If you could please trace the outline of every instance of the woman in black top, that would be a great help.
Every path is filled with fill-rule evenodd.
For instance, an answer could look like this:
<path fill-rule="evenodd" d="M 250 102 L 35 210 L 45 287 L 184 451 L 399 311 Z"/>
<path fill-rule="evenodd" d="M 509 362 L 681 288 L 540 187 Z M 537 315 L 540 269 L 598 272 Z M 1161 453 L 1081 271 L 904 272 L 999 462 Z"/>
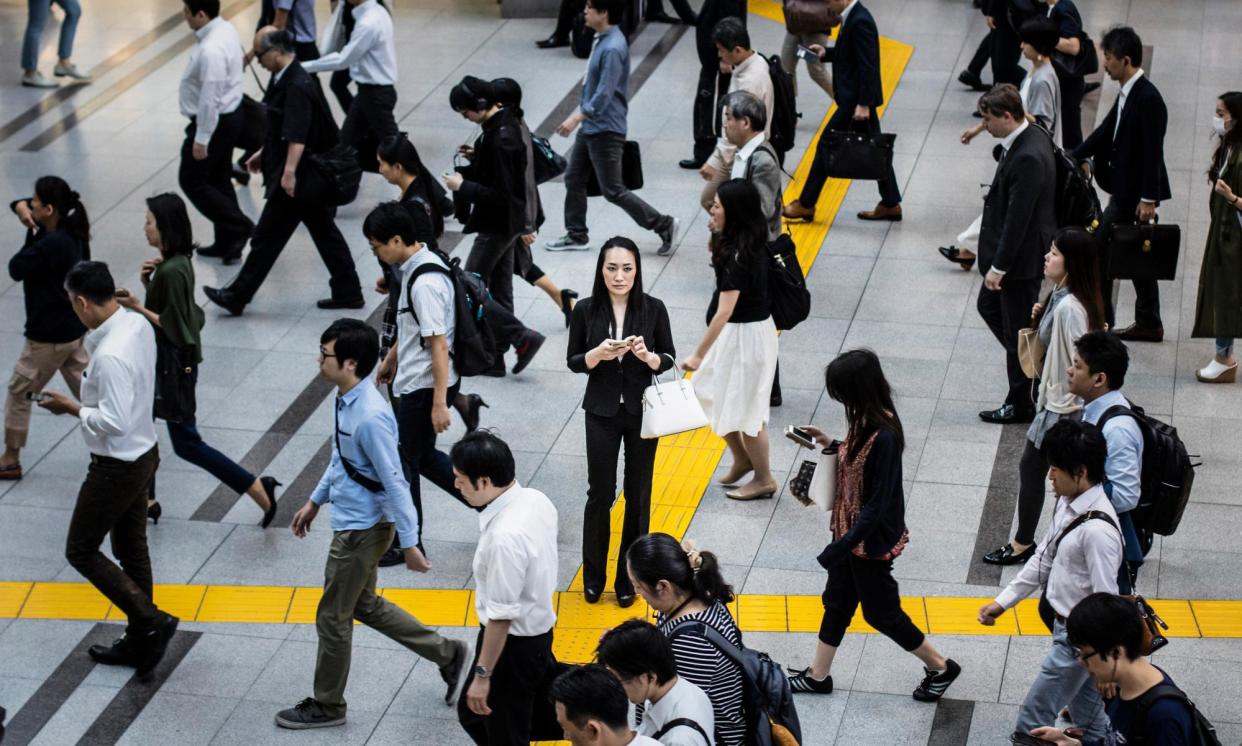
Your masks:
<path fill-rule="evenodd" d="M 770 471 L 767 424 L 778 351 L 776 328 L 771 318 L 767 286 L 767 225 L 755 185 L 741 179 L 731 179 L 720 186 L 710 212 L 708 227 L 712 231 L 711 264 L 716 274 L 716 287 L 708 311 L 708 327 L 694 354 L 682 362 L 685 369 L 697 372 L 693 380 L 695 391 L 707 414 L 712 431 L 725 439 L 734 461 L 730 470 L 719 483 L 732 488 L 749 472 L 754 471 L 751 481 L 725 493 L 730 499 L 747 500 L 774 497 L 777 484 Z"/>
<path fill-rule="evenodd" d="M 830 397 L 844 406 L 848 428 L 844 442 L 839 446 L 836 487 L 830 520 L 833 539 L 816 559 L 829 574 L 822 600 L 825 609 L 812 666 L 800 671 L 791 669 L 793 691 L 826 694 L 832 691 L 831 667 L 838 648 L 859 604 L 866 622 L 924 662 L 926 676 L 912 694 L 917 701 L 937 701 L 961 672 L 960 665 L 938 653 L 901 607 L 898 584 L 892 575 L 892 561 L 902 553 L 910 535 L 905 525 L 902 477 L 903 428 L 892 401 L 890 388 L 874 351 L 853 349 L 838 356 L 825 370 L 825 386 Z M 821 429 L 808 425 L 802 426 L 825 448 L 832 441 Z"/>
<path fill-rule="evenodd" d="M 614 584 L 619 606 L 628 607 L 635 601 L 635 591 L 625 570 L 624 559 L 631 544 L 648 530 L 654 461 L 658 439 L 641 438 L 643 390 L 651 383 L 652 376 L 673 367 L 675 354 L 668 314 L 663 303 L 643 292 L 640 255 L 637 246 L 629 238 L 615 237 L 604 243 L 599 253 L 591 298 L 578 302 L 572 313 L 567 352 L 568 369 L 589 375 L 583 406 L 586 413 L 586 447 L 589 482 L 583 533 L 583 569 L 584 593 L 588 603 L 597 603 L 606 585 L 610 527 L 610 509 L 616 498 L 616 462 L 621 443 L 625 448 L 624 492 L 625 514 Z"/>
<path fill-rule="evenodd" d="M 24 345 L 9 383 L 5 412 L 5 451 L 0 460 L 0 480 L 16 480 L 22 477 L 20 451 L 26 444 L 30 420 L 31 403 L 27 396 L 40 392 L 58 370 L 75 397 L 79 398 L 81 380 L 89 359 L 82 343 L 86 330 L 73 311 L 64 289 L 65 275 L 77 261 L 89 259 L 89 219 L 77 193 L 61 177 L 45 176 L 36 181 L 33 198 L 13 202 L 10 207 L 27 230 L 24 246 L 10 259 L 9 272 L 12 280 L 23 283 L 26 316 Z"/>

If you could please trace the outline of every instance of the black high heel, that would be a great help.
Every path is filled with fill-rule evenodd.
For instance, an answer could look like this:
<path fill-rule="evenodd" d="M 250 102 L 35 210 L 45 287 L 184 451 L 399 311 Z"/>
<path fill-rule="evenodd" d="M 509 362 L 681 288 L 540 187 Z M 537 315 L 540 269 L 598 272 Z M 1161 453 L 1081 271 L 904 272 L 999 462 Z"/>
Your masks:
<path fill-rule="evenodd" d="M 574 302 L 579 296 L 577 292 L 571 289 L 565 288 L 560 291 L 561 301 L 561 309 L 564 316 L 566 329 L 570 327 Z"/>
<path fill-rule="evenodd" d="M 459 412 L 465 425 L 467 432 L 472 432 L 478 428 L 480 416 L 480 408 L 490 408 L 480 395 L 476 394 L 468 394 L 466 397 L 465 411 Z"/>
<path fill-rule="evenodd" d="M 148 504 L 147 517 L 152 521 L 153 525 L 157 525 L 160 517 L 162 516 L 162 508 L 159 502 L 156 501 Z"/>
<path fill-rule="evenodd" d="M 277 488 L 283 485 L 273 477 L 265 476 L 260 478 L 260 482 L 263 486 L 269 500 L 269 507 L 265 512 L 260 526 L 265 529 L 270 525 L 274 518 L 277 510 Z"/>

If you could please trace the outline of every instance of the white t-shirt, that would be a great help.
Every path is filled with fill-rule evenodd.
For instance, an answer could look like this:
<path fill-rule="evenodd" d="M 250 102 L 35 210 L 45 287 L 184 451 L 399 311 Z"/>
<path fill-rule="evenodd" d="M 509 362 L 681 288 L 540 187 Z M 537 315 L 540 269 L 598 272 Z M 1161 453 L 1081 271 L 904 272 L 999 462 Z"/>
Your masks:
<path fill-rule="evenodd" d="M 407 278 L 421 265 L 429 263 L 445 266 L 443 261 L 431 251 L 423 247 L 398 268 L 399 288 L 397 323 L 398 337 L 397 347 L 398 367 L 394 382 L 394 393 L 404 395 L 421 389 L 432 388 L 434 384 L 431 348 L 422 344 L 424 337 L 444 335 L 451 353 L 455 332 L 454 286 L 449 275 L 433 270 L 426 271 L 415 280 L 412 289 L 414 315 L 409 312 L 410 303 L 406 297 Z M 448 385 L 452 386 L 458 379 L 450 356 Z"/>
<path fill-rule="evenodd" d="M 697 722 L 708 736 L 706 743 L 701 735 L 690 726 L 678 726 L 671 729 L 661 737 L 660 743 L 664 746 L 714 746 L 714 713 L 711 702 L 705 693 L 698 686 L 686 679 L 679 677 L 677 683 L 656 704 L 649 701 L 645 704 L 642 721 L 637 728 L 638 733 L 649 736 L 656 734 L 670 721 L 684 718 Z"/>

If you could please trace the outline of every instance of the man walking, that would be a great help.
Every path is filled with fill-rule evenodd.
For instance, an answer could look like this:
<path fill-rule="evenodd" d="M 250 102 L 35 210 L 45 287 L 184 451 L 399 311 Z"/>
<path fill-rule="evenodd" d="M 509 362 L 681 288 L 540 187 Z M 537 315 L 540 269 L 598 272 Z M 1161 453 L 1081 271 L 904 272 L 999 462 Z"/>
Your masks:
<path fill-rule="evenodd" d="M 309 201 L 298 194 L 299 167 L 308 155 L 328 150 L 335 144 L 337 131 L 321 89 L 295 58 L 295 44 L 291 32 L 264 30 L 257 35 L 256 46 L 257 60 L 274 75 L 263 100 L 269 113 L 265 146 L 249 160 L 250 171 L 262 170 L 267 199 L 254 232 L 252 248 L 238 276 L 225 288 L 203 287 L 207 298 L 233 315 L 241 315 L 265 279 L 300 223 L 305 225 L 320 256 L 330 273 L 331 297 L 317 301 L 319 309 L 363 308 L 364 302 L 350 249 L 335 223 L 335 208 Z"/>
<path fill-rule="evenodd" d="M 106 263 L 85 261 L 74 266 L 66 276 L 65 287 L 76 315 L 89 330 L 84 341 L 90 358 L 81 385 L 81 404 L 60 392 L 47 392 L 38 405 L 54 414 L 77 416 L 91 460 L 69 524 L 65 554 L 70 564 L 127 616 L 126 633 L 109 647 L 93 645 L 87 653 L 98 663 L 133 666 L 141 678 L 151 673 L 162 658 L 180 620 L 158 609 L 153 601 L 153 576 L 146 538 L 147 499 L 159 460 L 153 417 L 156 359 L 154 330 L 143 316 L 120 307 L 115 298 L 115 285 Z M 111 552 L 121 566 L 99 551 L 105 537 L 111 535 Z"/>
<path fill-rule="evenodd" d="M 388 404 L 368 378 L 378 358 L 379 339 L 376 331 L 361 320 L 339 319 L 320 336 L 319 373 L 337 387 L 334 420 L 334 446 L 331 462 L 306 504 L 294 516 L 291 527 L 295 536 L 305 538 L 322 504 L 332 501 L 331 520 L 333 537 L 325 571 L 324 592 L 317 609 L 316 625 L 319 641 L 314 680 L 314 695 L 274 716 L 277 726 L 300 730 L 346 724 L 345 690 L 350 667 L 353 623 L 356 619 L 437 665 L 447 688 L 445 703 L 452 704 L 463 682 L 468 651 L 464 643 L 442 637 L 397 605 L 375 594 L 379 558 L 397 536 L 408 569 L 427 573 L 432 567 L 417 546 L 418 523 L 407 496 L 409 489 L 402 472 L 396 446 L 396 423 Z"/>
<path fill-rule="evenodd" d="M 759 134 L 766 136 L 772 118 L 774 103 L 774 94 L 767 60 L 750 48 L 750 38 L 745 26 L 738 18 L 726 18 L 718 23 L 713 33 L 721 67 L 731 69 L 729 93 L 746 92 L 758 99 L 764 107 L 765 123 Z M 721 136 L 707 162 L 700 170 L 700 175 L 707 182 L 701 194 L 700 203 L 706 211 L 710 209 L 719 186 L 731 177 L 736 148 L 726 136 Z"/>
<path fill-rule="evenodd" d="M 737 18 L 745 25 L 747 13 L 746 0 L 705 0 L 694 22 L 696 49 L 700 67 L 695 97 L 692 104 L 693 153 L 691 158 L 680 161 L 678 166 L 688 169 L 700 169 L 706 162 L 715 147 L 721 126 L 719 102 L 731 83 L 729 73 L 722 72 L 713 33 L 718 23 L 725 18 Z M 653 10 L 649 4 L 648 11 Z"/>
<path fill-rule="evenodd" d="M 179 97 L 181 113 L 189 119 L 178 172 L 179 186 L 189 201 L 214 225 L 213 245 L 197 250 L 201 256 L 223 258 L 229 263 L 239 257 L 254 229 L 254 224 L 240 209 L 231 180 L 233 150 L 244 126 L 244 117 L 240 109 L 242 99 L 243 49 L 238 32 L 229 21 L 219 17 L 220 0 L 183 0 L 183 13 L 197 40 L 181 79 Z"/>

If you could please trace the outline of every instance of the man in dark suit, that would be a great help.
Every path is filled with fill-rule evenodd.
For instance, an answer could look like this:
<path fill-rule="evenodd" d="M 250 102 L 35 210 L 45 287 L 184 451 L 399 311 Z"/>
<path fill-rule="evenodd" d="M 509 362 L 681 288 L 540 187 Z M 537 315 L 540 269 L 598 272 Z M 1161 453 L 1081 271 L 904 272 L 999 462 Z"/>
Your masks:
<path fill-rule="evenodd" d="M 297 193 L 298 182 L 304 170 L 299 168 L 308 156 L 330 149 L 336 143 L 338 131 L 321 89 L 295 59 L 293 34 L 268 27 L 256 36 L 256 59 L 274 75 L 263 100 L 269 115 L 265 146 L 247 162 L 251 171 L 263 173 L 266 202 L 251 240 L 251 250 L 239 274 L 227 288 L 204 287 L 207 298 L 233 315 L 240 315 L 265 279 L 299 224 L 304 224 L 330 273 L 331 297 L 317 302 L 319 309 L 361 308 L 365 305 L 349 246 L 335 224 L 335 207 L 308 202 Z"/>
<path fill-rule="evenodd" d="M 1027 325 L 1040 288 L 1043 258 L 1051 244 L 1057 225 L 1055 206 L 1056 169 L 1052 141 L 1044 132 L 1028 124 L 1018 89 L 1009 83 L 996 86 L 980 98 L 978 107 L 988 133 L 1002 142 L 1000 159 L 984 205 L 978 249 L 979 270 L 984 277 L 977 304 L 978 312 L 1005 350 L 1009 390 L 1002 407 L 978 413 L 984 421 L 1002 424 L 1031 421 L 1035 413 L 1029 385 L 1018 360 L 1018 332 Z"/>
<path fill-rule="evenodd" d="M 820 45 L 809 46 L 825 62 L 831 61 L 837 109 L 826 126 L 825 132 L 849 130 L 872 132 L 880 132 L 877 109 L 883 102 L 880 68 L 879 35 L 873 16 L 858 0 L 826 0 L 831 12 L 841 17 L 841 26 L 835 47 L 830 52 Z M 785 207 L 783 214 L 788 220 L 813 220 L 815 206 L 827 178 L 826 154 L 827 146 L 821 135 L 811 170 L 799 199 Z M 858 213 L 859 219 L 900 221 L 902 217 L 900 192 L 891 166 L 887 178 L 878 182 L 881 200 L 875 209 Z"/>
<path fill-rule="evenodd" d="M 1113 224 L 1135 220 L 1144 223 L 1155 220 L 1158 202 L 1172 198 L 1163 156 L 1163 143 L 1167 126 L 1167 109 L 1160 93 L 1141 68 L 1143 49 L 1139 36 L 1130 27 L 1113 27 L 1102 38 L 1103 66 L 1109 77 L 1122 86 L 1116 102 L 1101 124 L 1073 153 L 1080 161 L 1093 157 L 1097 182 L 1111 197 L 1101 219 L 1100 246 L 1107 246 Z M 1136 296 L 1134 323 L 1118 331 L 1118 336 L 1125 341 L 1163 341 L 1158 288 L 1156 280 L 1133 280 Z M 1114 312 L 1111 293 L 1106 293 L 1107 321 L 1113 326 Z M 1106 250 L 1102 255 L 1102 277 L 1109 278 L 1109 259 Z"/>
<path fill-rule="evenodd" d="M 679 167 L 696 170 L 700 169 L 714 150 L 721 129 L 719 101 L 728 90 L 731 75 L 722 72 L 713 33 L 716 23 L 727 17 L 736 17 L 746 24 L 747 8 L 746 0 L 704 0 L 696 21 L 696 48 L 701 67 L 692 112 L 692 127 L 694 142 L 693 157 L 679 161 Z"/>
<path fill-rule="evenodd" d="M 1027 17 L 1016 11 L 1011 14 L 1011 6 L 1015 0 L 985 0 L 983 10 L 990 29 L 989 36 L 992 40 L 991 57 L 991 66 L 994 84 L 1009 83 L 1018 86 L 1026 74 L 1019 62 L 1021 58 L 1021 43 L 1017 28 L 1012 21 L 1016 20 L 1020 22 Z M 1019 9 L 1034 5 L 1033 0 L 1024 0 L 1016 5 Z"/>

